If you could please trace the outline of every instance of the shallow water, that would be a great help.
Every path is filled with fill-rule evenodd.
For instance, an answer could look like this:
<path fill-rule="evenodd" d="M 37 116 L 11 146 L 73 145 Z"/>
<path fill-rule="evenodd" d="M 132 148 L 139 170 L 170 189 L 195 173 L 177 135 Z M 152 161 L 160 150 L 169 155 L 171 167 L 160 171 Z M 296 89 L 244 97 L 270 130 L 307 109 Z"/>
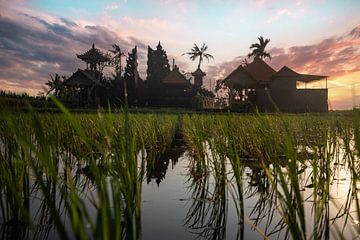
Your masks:
<path fill-rule="evenodd" d="M 284 239 L 289 237 L 288 227 L 280 213 L 279 200 L 275 190 L 269 181 L 263 169 L 257 165 L 257 159 L 242 159 L 242 170 L 243 194 L 237 195 L 231 167 L 229 163 L 225 163 L 226 171 L 226 182 L 222 185 L 215 182 L 214 173 L 210 172 L 208 176 L 197 179 L 191 174 L 193 158 L 190 152 L 182 146 L 166 150 L 154 163 L 151 167 L 146 167 L 147 171 L 142 183 L 141 214 L 142 239 L 261 239 L 265 236 L 270 239 Z M 336 158 L 341 161 L 330 160 L 331 173 L 330 180 L 330 192 L 321 212 L 322 216 L 320 224 L 320 236 L 325 239 L 338 239 L 340 235 L 345 239 L 351 239 L 358 235 L 358 222 L 355 212 L 356 208 L 352 196 L 351 175 L 344 157 L 344 153 L 340 151 Z M 49 217 L 49 212 L 39 212 L 44 206 L 36 185 L 32 190 L 30 211 L 36 225 L 28 227 L 14 226 L 2 224 L 0 237 L 4 239 L 24 238 L 47 239 L 59 239 L 58 235 Z M 311 177 L 312 171 L 310 158 L 303 167 L 304 171 L 298 175 L 302 188 L 301 195 L 305 202 L 304 204 L 306 220 L 307 236 L 311 237 L 314 224 L 314 197 Z M 77 189 L 81 194 L 92 218 L 96 217 L 95 209 L 89 199 L 97 193 L 87 175 L 82 173 L 75 176 Z M 61 208 L 64 204 L 57 189 L 53 190 L 57 205 Z M 235 203 L 243 202 L 244 217 L 239 217 Z M 68 216 L 64 213 L 62 217 L 66 223 Z"/>

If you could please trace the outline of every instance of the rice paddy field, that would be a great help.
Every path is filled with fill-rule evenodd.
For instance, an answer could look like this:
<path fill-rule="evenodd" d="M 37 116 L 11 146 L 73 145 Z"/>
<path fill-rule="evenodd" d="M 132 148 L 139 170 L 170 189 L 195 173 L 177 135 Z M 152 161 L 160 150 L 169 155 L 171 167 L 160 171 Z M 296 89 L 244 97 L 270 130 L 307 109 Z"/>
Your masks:
<path fill-rule="evenodd" d="M 355 112 L 351 116 L 260 114 L 247 115 L 225 114 L 131 114 L 127 112 L 111 113 L 71 114 L 58 103 L 64 113 L 58 114 L 34 113 L 2 113 L 0 117 L 0 238 L 5 239 L 355 239 L 359 238 L 360 205 L 359 196 L 360 164 L 359 160 L 360 136 L 360 119 Z"/>

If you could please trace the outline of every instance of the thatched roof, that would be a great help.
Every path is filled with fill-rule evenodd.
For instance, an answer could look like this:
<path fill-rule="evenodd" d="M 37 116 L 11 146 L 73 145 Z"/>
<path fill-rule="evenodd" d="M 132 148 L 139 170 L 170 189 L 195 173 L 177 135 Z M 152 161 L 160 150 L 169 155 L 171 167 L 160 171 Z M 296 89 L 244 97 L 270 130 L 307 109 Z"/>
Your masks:
<path fill-rule="evenodd" d="M 240 66 L 232 72 L 223 80 L 227 86 L 231 86 L 247 88 L 251 88 L 255 86 L 264 86 L 269 85 L 271 80 L 279 78 L 283 78 L 292 79 L 296 81 L 305 82 L 305 83 L 320 80 L 326 78 L 327 76 L 314 75 L 304 74 L 300 74 L 291 69 L 286 66 L 282 68 L 277 72 L 261 59 L 255 58 L 252 63 L 248 64 L 245 66 Z"/>
<path fill-rule="evenodd" d="M 292 79 L 296 81 L 305 82 L 310 82 L 320 80 L 326 78 L 327 76 L 314 75 L 304 74 L 300 74 L 298 73 L 286 66 L 285 66 L 282 68 L 276 73 L 272 76 L 273 79 L 278 78 L 288 78 Z"/>
<path fill-rule="evenodd" d="M 94 74 L 87 70 L 83 70 L 79 69 L 69 77 L 64 83 L 65 85 L 75 87 L 89 87 L 94 85 L 98 85 L 98 81 L 95 76 Z"/>
<path fill-rule="evenodd" d="M 277 72 L 272 68 L 269 65 L 259 58 L 255 58 L 252 63 L 246 65 L 244 68 L 256 81 L 262 81 L 267 82 L 271 80 L 271 76 Z"/>
<path fill-rule="evenodd" d="M 108 61 L 108 59 L 99 49 L 95 48 L 95 45 L 93 44 L 91 49 L 86 52 L 82 54 L 78 54 L 77 57 L 82 60 L 88 63 L 100 63 Z"/>
<path fill-rule="evenodd" d="M 227 76 L 224 80 L 225 84 L 230 87 L 235 87 L 250 88 L 255 86 L 257 82 L 241 65 L 237 68 Z"/>
<path fill-rule="evenodd" d="M 244 66 L 241 65 L 231 73 L 224 79 L 225 85 L 230 86 L 244 88 L 252 88 L 261 85 L 265 85 L 269 83 L 272 75 L 277 72 L 269 66 L 269 65 L 259 58 L 255 58 L 252 63 L 248 64 Z"/>
<path fill-rule="evenodd" d="M 174 85 L 183 85 L 190 86 L 191 84 L 189 80 L 182 74 L 180 72 L 178 67 L 176 65 L 173 69 L 162 81 L 163 84 Z"/>

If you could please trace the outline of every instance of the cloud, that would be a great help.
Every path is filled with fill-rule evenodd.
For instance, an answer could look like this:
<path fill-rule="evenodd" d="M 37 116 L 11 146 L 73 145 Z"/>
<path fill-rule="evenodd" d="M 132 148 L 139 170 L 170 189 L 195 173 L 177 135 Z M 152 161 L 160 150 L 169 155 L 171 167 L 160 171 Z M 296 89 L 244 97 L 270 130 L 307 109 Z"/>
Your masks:
<path fill-rule="evenodd" d="M 59 18 L 63 23 L 69 27 L 78 27 L 78 25 L 74 22 L 68 19 L 64 18 L 60 17 L 62 18 Z"/>
<path fill-rule="evenodd" d="M 82 26 L 70 20 L 63 18 L 56 19 L 41 17 L 24 13 L 19 11 L 14 14 L 8 14 L 5 16 L 0 16 L 0 84 L 1 88 L 9 89 L 10 88 L 26 90 L 32 92 L 36 92 L 40 90 L 49 79 L 49 75 L 56 73 L 68 76 L 78 68 L 85 65 L 74 55 L 84 52 L 90 48 L 92 43 L 104 51 L 110 49 L 112 44 L 116 43 L 121 47 L 123 51 L 129 51 L 136 45 L 138 46 L 140 58 L 145 58 L 146 45 L 139 40 L 133 37 L 124 38 L 119 36 L 114 32 L 103 26 L 91 25 Z"/>
<path fill-rule="evenodd" d="M 253 4 L 258 7 L 262 7 L 266 5 L 265 4 L 269 1 L 267 0 L 251 0 L 250 3 Z"/>
<path fill-rule="evenodd" d="M 270 64 L 277 69 L 285 65 L 286 65 L 300 72 L 327 75 L 333 78 L 346 74 L 352 73 L 360 70 L 360 25 L 349 32 L 341 36 L 336 36 L 325 39 L 315 44 L 302 46 L 294 46 L 287 49 L 281 48 L 275 48 L 270 50 L 273 59 Z"/>
<path fill-rule="evenodd" d="M 103 8 L 106 10 L 114 10 L 119 8 L 119 5 L 116 3 L 112 3 L 107 5 Z"/>
<path fill-rule="evenodd" d="M 135 18 L 128 16 L 124 16 L 122 19 L 122 20 L 125 24 L 129 24 L 135 26 L 140 27 L 155 28 L 167 29 L 173 26 L 171 24 L 169 21 L 160 19 L 158 18 L 144 19 L 146 18 Z"/>
<path fill-rule="evenodd" d="M 267 23 L 269 24 L 277 20 L 283 16 L 290 16 L 294 14 L 289 10 L 286 8 L 282 8 L 284 9 L 279 9 L 276 13 L 276 14 L 271 16 L 268 18 Z"/>

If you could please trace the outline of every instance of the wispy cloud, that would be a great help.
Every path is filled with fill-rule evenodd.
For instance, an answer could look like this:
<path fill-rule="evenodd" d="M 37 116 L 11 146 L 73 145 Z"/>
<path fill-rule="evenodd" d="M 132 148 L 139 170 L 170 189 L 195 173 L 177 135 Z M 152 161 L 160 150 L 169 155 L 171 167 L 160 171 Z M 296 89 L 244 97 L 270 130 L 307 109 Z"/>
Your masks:
<path fill-rule="evenodd" d="M 318 74 L 323 74 L 331 76 L 334 78 L 346 74 L 353 72 L 360 71 L 360 25 L 346 34 L 325 39 L 315 44 L 302 46 L 294 46 L 287 49 L 281 48 L 275 48 L 270 50 L 274 60 L 270 62 L 276 69 L 283 65 L 287 65 L 299 71 Z"/>
<path fill-rule="evenodd" d="M 271 16 L 267 19 L 267 23 L 269 23 L 269 24 L 279 19 L 283 16 L 289 16 L 293 15 L 291 11 L 286 8 L 282 8 L 284 9 L 279 9 L 276 13 L 276 14 Z"/>
<path fill-rule="evenodd" d="M 257 7 L 261 7 L 265 6 L 265 4 L 269 1 L 267 0 L 250 0 L 250 4 L 251 3 L 257 6 Z"/>
<path fill-rule="evenodd" d="M 117 3 L 109 3 L 111 4 L 107 4 L 104 8 L 106 10 L 114 10 L 119 8 L 121 6 Z"/>

